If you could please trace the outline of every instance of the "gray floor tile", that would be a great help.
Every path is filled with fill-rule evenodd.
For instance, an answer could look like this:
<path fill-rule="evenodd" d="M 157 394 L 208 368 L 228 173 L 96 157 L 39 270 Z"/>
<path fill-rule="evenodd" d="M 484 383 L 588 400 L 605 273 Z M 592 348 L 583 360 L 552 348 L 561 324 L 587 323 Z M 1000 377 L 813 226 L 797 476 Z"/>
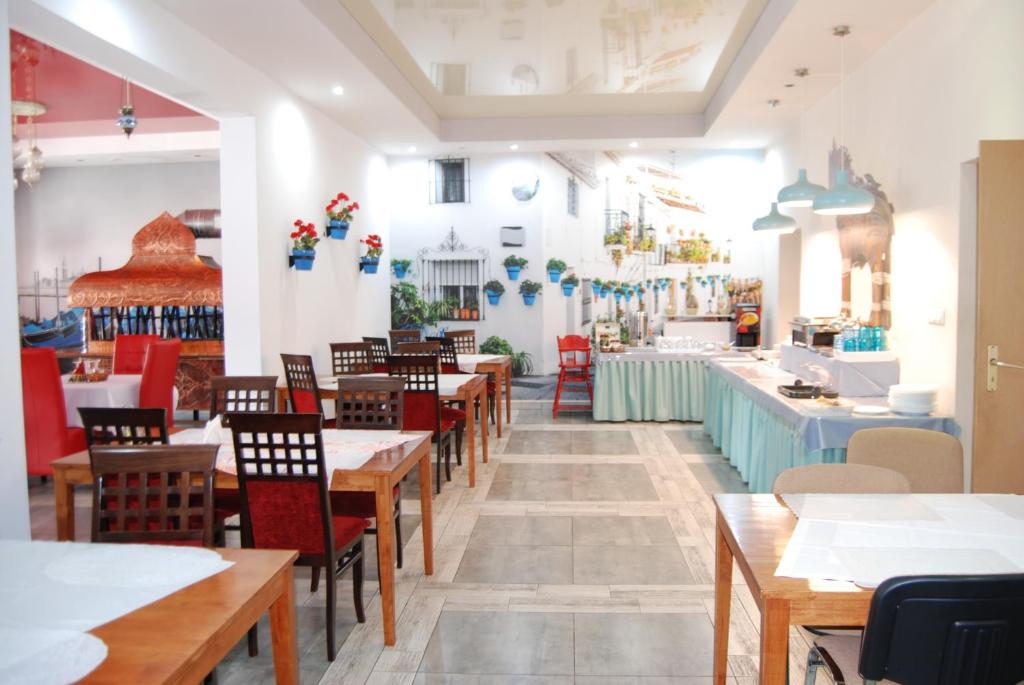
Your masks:
<path fill-rule="evenodd" d="M 572 545 L 589 546 L 637 545 L 676 545 L 675 536 L 667 519 L 662 516 L 579 516 L 572 519 Z"/>
<path fill-rule="evenodd" d="M 573 649 L 573 614 L 502 612 L 442 612 L 431 636 L 419 669 L 423 673 L 495 674 L 500 675 L 572 675 L 574 658 Z"/>
<path fill-rule="evenodd" d="M 638 454 L 637 446 L 630 433 L 626 431 L 572 431 L 572 453 L 581 455 L 586 454 L 615 455 L 634 455 Z"/>
<path fill-rule="evenodd" d="M 475 545 L 467 547 L 455 577 L 455 582 L 476 583 L 532 583 L 571 584 L 573 580 L 573 557 L 572 548 L 568 546 L 489 546 Z"/>
<path fill-rule="evenodd" d="M 710 464 L 700 463 L 688 463 L 687 465 L 695 477 L 708 494 L 731 493 L 748 493 L 749 491 L 736 469 L 727 463 Z"/>
<path fill-rule="evenodd" d="M 566 463 L 501 463 L 497 469 L 494 477 L 494 481 L 507 480 L 570 480 L 574 465 Z"/>
<path fill-rule="evenodd" d="M 709 436 L 700 429 L 685 429 L 681 430 L 665 430 L 664 433 L 671 441 L 679 454 L 720 454 L 719 450 L 715 448 Z"/>
<path fill-rule="evenodd" d="M 649 480 L 649 473 L 644 464 L 636 463 L 613 463 L 609 464 L 571 464 L 571 478 L 576 481 L 589 480 L 620 481 L 625 480 Z"/>
<path fill-rule="evenodd" d="M 571 434 L 567 432 L 558 432 L 514 430 L 504 450 L 504 454 L 571 454 Z"/>
<path fill-rule="evenodd" d="M 652 677 L 628 676 L 576 676 L 574 680 L 575 685 L 712 685 L 713 677 L 662 677 L 656 676 Z"/>
<path fill-rule="evenodd" d="M 695 582 L 678 546 L 673 544 L 660 546 L 617 546 L 613 547 L 591 546 L 573 546 L 573 583 L 578 584 L 601 585 L 609 584 L 660 585 L 690 584 Z"/>
<path fill-rule="evenodd" d="M 572 500 L 577 501 L 655 501 L 659 499 L 651 481 L 649 477 L 644 480 L 635 479 L 623 480 L 586 479 L 572 482 Z"/>
<path fill-rule="evenodd" d="M 539 676 L 517 675 L 475 675 L 453 674 L 431 674 L 419 673 L 414 680 L 414 685 L 573 685 L 573 676 Z"/>
<path fill-rule="evenodd" d="M 572 481 L 558 480 L 518 481 L 504 480 L 493 482 L 488 492 L 487 500 L 498 501 L 567 501 L 572 499 L 573 493 L 573 485 Z"/>
<path fill-rule="evenodd" d="M 503 516 L 480 516 L 475 526 L 469 542 L 471 546 L 477 545 L 518 546 L 525 545 L 540 546 L 570 546 L 573 541 L 573 522 L 570 517 L 558 516 L 541 516 L 525 517 Z"/>
<path fill-rule="evenodd" d="M 710 621 L 705 614 L 576 614 L 575 619 L 575 662 L 577 675 L 636 676 L 709 676 L 712 672 L 712 645 L 713 633 Z"/>

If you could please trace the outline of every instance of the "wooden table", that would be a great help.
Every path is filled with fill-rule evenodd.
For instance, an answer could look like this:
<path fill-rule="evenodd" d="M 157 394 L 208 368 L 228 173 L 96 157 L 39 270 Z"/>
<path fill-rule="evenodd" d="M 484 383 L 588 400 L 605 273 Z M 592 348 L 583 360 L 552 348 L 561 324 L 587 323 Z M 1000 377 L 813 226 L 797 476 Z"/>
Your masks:
<path fill-rule="evenodd" d="M 873 592 L 856 586 L 850 582 L 798 579 L 773 576 L 797 522 L 795 515 L 772 494 L 719 494 L 714 497 L 717 510 L 714 657 L 714 684 L 726 684 L 729 620 L 731 604 L 733 560 L 737 563 L 761 612 L 760 645 L 760 683 L 774 685 L 786 682 L 789 630 L 791 624 L 825 626 L 861 626 L 865 624 Z"/>
<path fill-rule="evenodd" d="M 395 547 L 392 490 L 418 463 L 419 471 L 421 523 L 424 552 L 424 571 L 427 576 L 433 573 L 431 458 L 431 433 L 417 432 L 418 438 L 399 446 L 378 452 L 357 470 L 335 470 L 330 485 L 332 491 L 366 491 L 375 493 L 378 561 L 385 644 L 395 645 L 395 606 L 394 573 Z M 93 481 L 88 452 L 83 451 L 52 461 L 57 522 L 57 539 L 61 541 L 74 540 L 74 485 L 91 485 Z M 215 487 L 231 489 L 237 488 L 237 476 L 219 471 L 215 475 Z"/>
<path fill-rule="evenodd" d="M 219 663 L 267 610 L 270 614 L 276 683 L 290 685 L 299 683 L 293 568 L 298 553 L 288 550 L 219 549 L 223 558 L 235 564 L 231 567 L 117 619 L 89 631 L 108 646 L 108 657 L 81 683 L 199 683 Z"/>
<path fill-rule="evenodd" d="M 512 358 L 507 355 L 496 355 L 496 360 L 476 363 L 474 372 L 494 374 L 496 385 L 496 432 L 498 438 L 502 437 L 502 398 L 504 393 L 506 418 L 507 423 L 511 423 Z"/>

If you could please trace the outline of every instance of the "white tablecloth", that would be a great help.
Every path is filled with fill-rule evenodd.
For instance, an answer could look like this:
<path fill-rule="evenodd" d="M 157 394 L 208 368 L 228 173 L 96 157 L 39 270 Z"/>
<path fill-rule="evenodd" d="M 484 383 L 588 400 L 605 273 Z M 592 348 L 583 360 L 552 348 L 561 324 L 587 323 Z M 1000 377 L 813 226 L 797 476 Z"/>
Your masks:
<path fill-rule="evenodd" d="M 465 373 L 474 373 L 477 365 L 483 363 L 491 363 L 498 362 L 502 359 L 502 355 L 474 354 L 458 354 L 457 358 L 459 369 Z"/>
<path fill-rule="evenodd" d="M 138 407 L 141 375 L 135 374 L 112 374 L 102 381 L 94 382 L 69 382 L 70 375 L 62 376 L 68 425 L 81 428 L 82 424 L 78 411 L 79 407 L 127 408 Z M 174 406 L 177 406 L 179 394 L 176 387 L 173 391 Z"/>
<path fill-rule="evenodd" d="M 78 681 L 106 659 L 107 650 L 103 642 L 85 632 L 134 611 L 231 566 L 212 550 L 168 546 L 55 542 L 0 541 L 0 682 L 63 683 Z"/>
<path fill-rule="evenodd" d="M 440 396 L 452 396 L 458 393 L 459 389 L 473 378 L 484 374 L 438 374 L 438 388 Z M 318 378 L 318 385 L 321 390 L 330 390 L 337 391 L 338 387 L 337 378 L 331 377 Z M 348 377 L 388 377 L 389 374 L 381 373 L 372 373 L 368 374 L 360 374 Z"/>

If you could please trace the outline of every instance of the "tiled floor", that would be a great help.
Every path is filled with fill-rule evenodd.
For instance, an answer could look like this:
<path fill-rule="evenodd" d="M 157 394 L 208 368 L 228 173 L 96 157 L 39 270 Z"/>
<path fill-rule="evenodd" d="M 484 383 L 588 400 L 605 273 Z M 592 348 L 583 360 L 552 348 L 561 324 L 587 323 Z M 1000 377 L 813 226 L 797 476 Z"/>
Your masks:
<path fill-rule="evenodd" d="M 398 645 L 384 649 L 371 536 L 366 589 L 367 623 L 355 623 L 348 578 L 339 581 L 338 656 L 332 664 L 325 661 L 323 585 L 315 596 L 309 593 L 308 573 L 300 571 L 296 580 L 302 683 L 400 685 L 689 685 L 712 683 L 714 510 L 710 494 L 745 490 L 739 478 L 695 424 L 597 424 L 587 414 L 567 413 L 552 421 L 548 402 L 517 401 L 510 429 L 500 441 L 492 435 L 490 464 L 478 464 L 476 489 L 467 488 L 465 467 L 458 468 L 434 504 L 435 574 L 424 577 L 415 487 L 404 487 L 405 566 L 397 574 Z M 730 643 L 730 685 L 748 685 L 757 681 L 759 611 L 746 589 L 740 584 L 734 590 Z M 274 682 L 269 633 L 263 625 L 260 656 L 250 660 L 242 643 L 217 670 L 222 685 Z M 33 530 L 37 538 L 53 536 L 52 490 L 36 485 L 32 496 Z M 791 682 L 802 682 L 807 640 L 796 628 L 791 633 Z M 79 536 L 88 536 L 88 496 L 80 493 Z"/>

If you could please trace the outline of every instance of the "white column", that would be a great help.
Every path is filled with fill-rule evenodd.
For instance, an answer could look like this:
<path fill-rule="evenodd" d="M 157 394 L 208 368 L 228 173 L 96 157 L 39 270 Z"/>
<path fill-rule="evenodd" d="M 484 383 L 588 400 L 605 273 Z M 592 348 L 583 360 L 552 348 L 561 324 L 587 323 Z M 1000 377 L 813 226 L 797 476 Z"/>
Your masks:
<path fill-rule="evenodd" d="M 30 530 L 21 386 L 21 376 L 15 238 L 12 181 L 0 176 L 0 224 L 0 364 L 5 382 L 4 392 L 0 392 L 0 538 L 30 538 Z M 0 0 L 0 50 L 3 66 L 0 70 L 0 121 L 11 122 L 8 0 Z M 0 135 L 0 159 L 10 160 L 12 155 L 10 135 Z M 6 167 L 8 175 L 11 167 Z"/>

